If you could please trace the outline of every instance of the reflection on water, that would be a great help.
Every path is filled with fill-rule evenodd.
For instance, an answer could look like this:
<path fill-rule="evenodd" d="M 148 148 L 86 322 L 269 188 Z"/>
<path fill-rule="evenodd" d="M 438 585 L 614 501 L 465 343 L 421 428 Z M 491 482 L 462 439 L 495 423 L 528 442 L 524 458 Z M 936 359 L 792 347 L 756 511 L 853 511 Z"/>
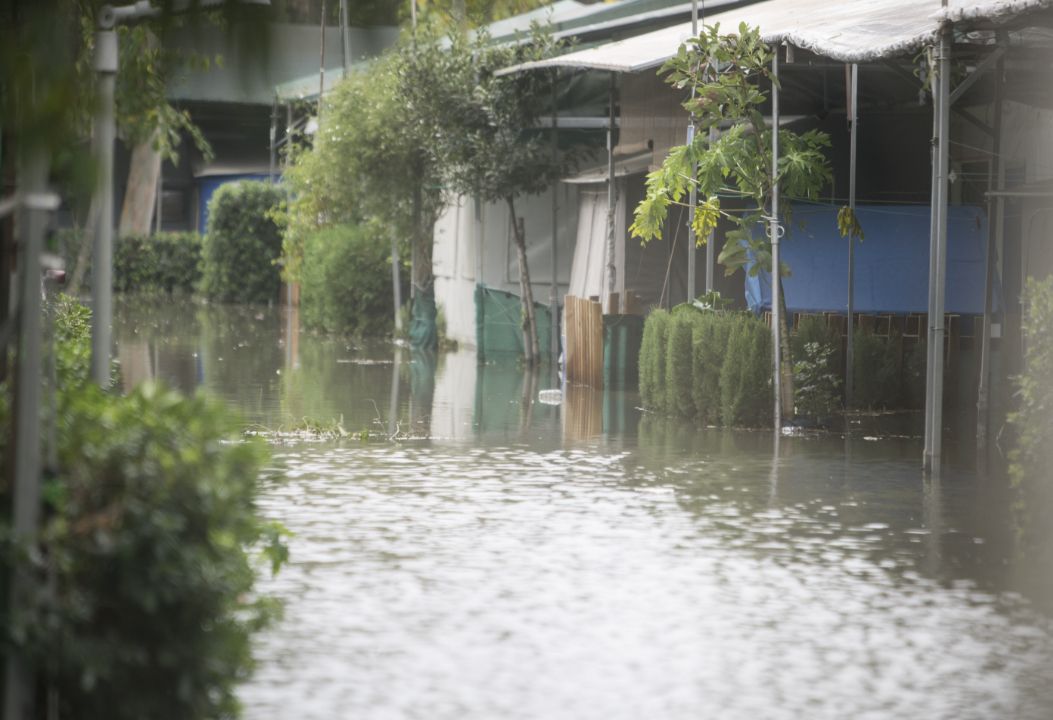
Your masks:
<path fill-rule="evenodd" d="M 639 414 L 633 395 L 571 388 L 562 407 L 532 401 L 549 382 L 513 366 L 477 366 L 470 350 L 424 359 L 404 349 L 292 335 L 277 311 L 194 307 L 190 313 L 125 307 L 117 331 L 125 380 L 158 375 L 187 389 L 201 385 L 239 405 L 251 422 L 276 425 L 297 417 L 345 418 L 345 427 L 379 429 L 394 441 L 276 447 L 261 507 L 292 530 L 292 563 L 264 588 L 287 599 L 286 617 L 257 646 L 261 669 L 242 692 L 248 718 L 482 718 L 1053 718 L 1053 626 L 1017 589 L 1034 572 L 1013 563 L 1003 482 L 951 465 L 938 480 L 922 478 L 916 439 L 773 438 L 771 433 L 699 430 L 680 422 Z"/>

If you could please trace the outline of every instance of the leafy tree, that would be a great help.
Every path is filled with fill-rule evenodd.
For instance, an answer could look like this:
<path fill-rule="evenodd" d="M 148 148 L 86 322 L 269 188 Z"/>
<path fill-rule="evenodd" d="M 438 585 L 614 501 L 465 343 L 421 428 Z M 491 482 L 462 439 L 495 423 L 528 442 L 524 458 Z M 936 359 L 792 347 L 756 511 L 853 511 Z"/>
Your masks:
<path fill-rule="evenodd" d="M 755 276 L 760 270 L 772 272 L 772 249 L 770 240 L 763 232 L 774 185 L 771 173 L 771 130 L 767 128 L 760 108 L 768 96 L 759 84 L 762 79 L 778 86 L 769 69 L 773 51 L 761 40 L 759 30 L 742 23 L 737 34 L 720 34 L 718 24 L 707 28 L 696 38 L 690 39 L 662 69 L 667 81 L 679 90 L 694 89 L 693 95 L 683 106 L 695 116 L 698 128 L 692 143 L 672 148 L 661 167 L 648 176 L 645 198 L 638 205 L 630 232 L 644 242 L 661 237 L 670 204 L 683 204 L 692 180 L 692 169 L 697 168 L 696 190 L 700 199 L 693 224 L 701 244 L 722 217 L 734 223 L 718 259 L 729 276 L 741 268 Z M 832 177 L 823 149 L 829 146 L 829 136 L 817 131 L 800 133 L 779 129 L 778 184 L 785 196 L 815 198 Z M 784 292 L 777 299 L 780 304 L 783 409 L 792 414 L 793 375 Z M 730 212 L 721 207 L 721 195 L 739 197 L 747 204 L 743 212 Z M 711 143 L 708 138 L 708 128 L 722 128 L 719 137 Z M 782 276 L 790 275 L 785 263 L 778 269 Z"/>
<path fill-rule="evenodd" d="M 485 34 L 476 39 L 469 55 L 461 54 L 461 58 L 474 59 L 475 81 L 455 85 L 456 94 L 437 97 L 434 114 L 441 119 L 437 145 L 447 181 L 452 191 L 473 195 L 483 202 L 504 202 L 509 210 L 518 259 L 523 320 L 522 327 L 525 360 L 529 365 L 537 362 L 540 356 L 524 229 L 517 219 L 515 200 L 518 195 L 542 193 L 575 163 L 575 153 L 553 154 L 549 137 L 535 130 L 541 114 L 551 107 L 554 78 L 549 74 L 530 72 L 496 76 L 498 70 L 519 63 L 543 59 L 554 54 L 560 45 L 535 26 L 530 42 L 492 46 Z"/>

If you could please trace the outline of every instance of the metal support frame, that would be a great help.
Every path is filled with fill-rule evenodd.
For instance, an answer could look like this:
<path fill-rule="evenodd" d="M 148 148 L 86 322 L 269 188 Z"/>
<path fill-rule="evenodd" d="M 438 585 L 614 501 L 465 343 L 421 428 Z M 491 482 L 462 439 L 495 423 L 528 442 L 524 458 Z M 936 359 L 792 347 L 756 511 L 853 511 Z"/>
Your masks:
<path fill-rule="evenodd" d="M 606 259 L 608 287 L 608 297 L 615 292 L 617 276 L 615 239 L 616 188 L 614 150 L 614 133 L 616 88 L 617 76 L 615 72 L 611 72 L 609 80 L 609 113 L 607 131 L 608 176 L 607 240 L 606 253 Z"/>
<path fill-rule="evenodd" d="M 854 363 L 854 277 L 855 273 L 854 250 L 855 239 L 853 233 L 848 233 L 848 276 L 847 301 L 846 381 L 845 387 L 846 399 L 846 406 L 851 406 L 853 399 L 854 377 L 853 367 Z M 856 207 L 858 95 L 858 64 L 852 63 L 849 69 L 850 86 L 849 97 L 848 119 L 850 130 L 849 208 L 854 215 Z"/>
<path fill-rule="evenodd" d="M 100 387 L 109 388 L 111 376 L 110 365 L 112 311 L 112 263 L 113 225 L 113 163 L 115 132 L 114 101 L 116 76 L 118 65 L 118 42 L 112 13 L 100 12 L 100 26 L 95 39 L 95 70 L 98 75 L 98 102 L 94 121 L 95 153 L 98 169 L 96 196 L 97 215 L 93 250 L 92 279 L 92 378 Z"/>
<path fill-rule="evenodd" d="M 774 427 L 776 433 L 781 433 L 782 424 L 781 371 L 781 357 L 780 350 L 781 338 L 780 317 L 781 311 L 780 296 L 781 292 L 780 255 L 779 251 L 781 228 L 779 220 L 779 188 L 778 184 L 779 132 L 779 75 L 778 44 L 772 56 L 772 73 L 773 77 L 772 90 L 772 187 L 770 229 L 770 236 L 772 247 L 772 325 L 774 366 Z"/>
<path fill-rule="evenodd" d="M 979 380 L 977 394 L 977 413 L 976 444 L 978 453 L 983 454 L 987 446 L 989 419 L 990 354 L 993 290 L 997 264 L 998 248 L 1004 213 L 1004 198 L 1000 196 L 988 196 L 988 231 L 985 275 L 984 310 Z M 999 52 L 995 71 L 993 107 L 993 123 L 995 132 L 992 143 L 992 155 L 988 179 L 989 191 L 992 187 L 997 191 L 1003 190 L 1005 183 L 1005 164 L 1001 156 L 1001 140 L 1003 116 L 1004 84 L 1004 56 Z"/>
<path fill-rule="evenodd" d="M 927 375 L 925 426 L 925 446 L 922 466 L 929 472 L 939 472 L 942 446 L 942 415 L 944 368 L 944 328 L 947 236 L 949 150 L 950 142 L 949 120 L 950 110 L 951 31 L 948 26 L 940 34 L 937 57 L 937 90 L 934 96 L 934 112 L 936 119 L 932 235 L 930 239 L 930 280 L 929 293 Z"/>
<path fill-rule="evenodd" d="M 278 107 L 278 98 L 276 95 L 272 101 L 271 115 L 270 118 L 271 122 L 269 130 L 269 181 L 273 184 L 275 180 L 276 168 Z"/>
<path fill-rule="evenodd" d="M 39 529 L 41 494 L 40 486 L 41 468 L 42 323 L 41 264 L 47 211 L 39 199 L 45 193 L 48 171 L 48 157 L 43 150 L 37 149 L 30 152 L 20 165 L 19 177 L 25 193 L 22 213 L 23 227 L 18 264 L 19 274 L 19 338 L 16 370 L 15 407 L 14 489 L 12 504 L 12 538 L 17 543 L 32 544 Z M 23 720 L 34 716 L 34 668 L 27 658 L 9 650 L 5 672 L 3 720 Z M 9 626 L 17 625 L 32 605 L 34 580 L 30 571 L 22 562 L 16 562 L 11 571 L 8 602 Z"/>

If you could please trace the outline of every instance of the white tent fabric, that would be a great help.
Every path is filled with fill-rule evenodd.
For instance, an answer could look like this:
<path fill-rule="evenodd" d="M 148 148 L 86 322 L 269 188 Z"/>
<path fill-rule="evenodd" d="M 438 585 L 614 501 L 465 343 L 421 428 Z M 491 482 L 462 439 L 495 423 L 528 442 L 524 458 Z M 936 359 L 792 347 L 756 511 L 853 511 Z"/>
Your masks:
<path fill-rule="evenodd" d="M 864 62 L 911 53 L 933 42 L 944 23 L 1004 22 L 1025 14 L 1053 6 L 1053 0 L 953 0 L 944 8 L 940 0 L 845 0 L 835 3 L 824 0 L 770 0 L 756 4 L 706 16 L 703 23 L 708 26 L 719 23 L 724 30 L 733 31 L 743 22 L 760 28 L 766 42 L 785 42 L 835 60 L 846 62 Z M 675 55 L 680 45 L 691 37 L 691 23 L 687 23 L 541 61 L 520 64 L 501 70 L 502 74 L 544 67 L 567 67 L 624 72 L 636 72 L 657 67 Z"/>

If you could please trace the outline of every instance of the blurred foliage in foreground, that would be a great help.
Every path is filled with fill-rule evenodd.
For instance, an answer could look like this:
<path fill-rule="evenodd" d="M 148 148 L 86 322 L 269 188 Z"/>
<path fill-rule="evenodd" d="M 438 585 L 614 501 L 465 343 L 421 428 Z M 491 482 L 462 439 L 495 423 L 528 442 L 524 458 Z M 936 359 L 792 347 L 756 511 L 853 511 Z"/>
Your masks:
<path fill-rule="evenodd" d="M 1024 332 L 1027 340 L 1022 374 L 1016 378 L 1018 410 L 1010 415 L 1010 421 L 1015 428 L 1018 440 L 1010 455 L 1010 477 L 1017 493 L 1015 510 L 1022 548 L 1028 555 L 1053 561 L 1053 431 L 1053 311 L 1053 277 L 1040 282 L 1029 278 L 1025 293 L 1025 307 Z M 1041 566 L 1050 567 L 1048 561 Z"/>
<path fill-rule="evenodd" d="M 63 297 L 55 303 L 57 351 L 55 357 L 57 384 L 56 461 L 44 485 L 45 514 L 38 545 L 32 548 L 14 546 L 4 524 L 4 563 L 29 562 L 40 580 L 32 615 L 15 628 L 6 623 L 7 641 L 35 659 L 39 681 L 57 691 L 59 718 L 212 718 L 237 716 L 236 685 L 251 672 L 250 636 L 275 616 L 276 603 L 253 592 L 264 563 L 275 573 L 287 556 L 280 526 L 260 521 L 257 510 L 258 479 L 266 451 L 260 443 L 243 441 L 233 420 L 219 403 L 202 396 L 189 398 L 155 385 L 144 385 L 126 397 L 103 392 L 88 381 L 90 313 L 76 302 Z M 0 405 L 0 445 L 10 437 L 8 408 Z M 0 446 L 0 456 L 9 457 L 6 447 Z"/>

